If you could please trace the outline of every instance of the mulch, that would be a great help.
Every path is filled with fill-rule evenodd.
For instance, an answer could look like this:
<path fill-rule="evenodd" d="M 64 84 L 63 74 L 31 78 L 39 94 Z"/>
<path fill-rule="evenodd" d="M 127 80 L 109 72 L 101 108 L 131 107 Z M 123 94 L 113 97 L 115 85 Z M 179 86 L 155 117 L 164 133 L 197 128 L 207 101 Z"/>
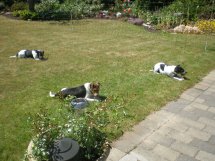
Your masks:
<path fill-rule="evenodd" d="M 10 19 L 21 20 L 21 18 L 20 17 L 16 17 L 12 15 L 12 12 L 4 12 L 0 14 L 1 15 L 2 15 Z"/>

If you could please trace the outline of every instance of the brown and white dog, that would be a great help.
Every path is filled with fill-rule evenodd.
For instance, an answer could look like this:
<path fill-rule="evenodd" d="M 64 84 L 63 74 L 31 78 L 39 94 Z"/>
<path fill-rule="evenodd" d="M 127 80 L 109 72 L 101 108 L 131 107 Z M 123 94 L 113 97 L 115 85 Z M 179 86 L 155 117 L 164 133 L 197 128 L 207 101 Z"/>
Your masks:
<path fill-rule="evenodd" d="M 88 101 L 100 101 L 96 98 L 99 96 L 100 84 L 101 83 L 86 83 L 82 85 L 77 87 L 66 88 L 62 88 L 59 92 L 55 93 L 54 93 L 50 91 L 49 94 L 50 97 L 55 97 L 57 96 L 61 98 L 66 98 L 68 96 L 75 96 L 77 98 L 84 98 Z"/>

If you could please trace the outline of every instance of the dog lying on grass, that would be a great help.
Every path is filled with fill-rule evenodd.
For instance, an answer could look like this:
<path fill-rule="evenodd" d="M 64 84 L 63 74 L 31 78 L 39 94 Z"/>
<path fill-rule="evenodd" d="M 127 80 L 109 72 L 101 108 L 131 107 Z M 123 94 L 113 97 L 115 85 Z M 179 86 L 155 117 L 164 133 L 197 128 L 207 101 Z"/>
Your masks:
<path fill-rule="evenodd" d="M 42 50 L 20 50 L 20 51 L 15 54 L 17 55 L 11 56 L 9 57 L 11 58 L 32 58 L 36 60 L 43 60 L 44 58 L 44 51 Z"/>
<path fill-rule="evenodd" d="M 164 74 L 170 77 L 180 81 L 187 79 L 185 76 L 186 72 L 187 73 L 180 65 L 174 66 L 176 65 L 168 65 L 162 62 L 155 64 L 153 70 L 150 71 L 154 71 L 152 72 L 159 74 Z"/>
<path fill-rule="evenodd" d="M 55 93 L 54 93 L 50 91 L 49 94 L 50 97 L 55 97 L 57 96 L 61 98 L 66 98 L 68 96 L 75 96 L 77 98 L 84 98 L 88 101 L 99 101 L 98 96 L 99 96 L 100 84 L 101 83 L 86 83 L 82 85 L 77 87 L 66 88 L 62 88 L 59 92 Z"/>

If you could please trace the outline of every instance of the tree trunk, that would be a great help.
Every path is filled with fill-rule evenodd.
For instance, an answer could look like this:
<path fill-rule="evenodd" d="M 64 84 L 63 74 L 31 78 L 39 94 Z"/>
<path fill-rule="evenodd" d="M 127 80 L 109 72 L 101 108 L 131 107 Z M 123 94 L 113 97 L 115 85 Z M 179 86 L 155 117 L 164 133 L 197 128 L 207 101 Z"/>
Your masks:
<path fill-rule="evenodd" d="M 35 11 L 34 8 L 35 4 L 35 0 L 28 0 L 29 8 L 30 11 L 34 12 Z"/>

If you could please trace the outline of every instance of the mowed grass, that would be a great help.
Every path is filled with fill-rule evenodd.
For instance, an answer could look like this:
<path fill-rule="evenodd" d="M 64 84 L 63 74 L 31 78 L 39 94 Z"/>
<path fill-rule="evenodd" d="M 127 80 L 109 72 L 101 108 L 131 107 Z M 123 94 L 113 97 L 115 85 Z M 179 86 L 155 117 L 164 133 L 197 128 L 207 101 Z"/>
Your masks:
<path fill-rule="evenodd" d="M 168 102 L 177 99 L 184 90 L 192 86 L 215 67 L 215 37 L 211 35 L 191 35 L 173 34 L 161 32 L 152 33 L 145 31 L 142 27 L 138 27 L 121 21 L 107 20 L 85 20 L 66 22 L 41 22 L 21 21 L 13 20 L 0 16 L 0 127 L 0 160 L 5 161 L 14 161 L 21 160 L 32 135 L 28 121 L 29 113 L 33 114 L 39 111 L 40 108 L 46 108 L 52 111 L 58 111 L 57 109 L 62 106 L 62 102 L 57 99 L 49 98 L 48 94 L 50 90 L 57 91 L 64 87 L 70 87 L 80 85 L 86 82 L 98 81 L 102 84 L 101 89 L 101 95 L 125 100 L 122 104 L 128 115 L 124 117 L 120 117 L 118 121 L 119 125 L 118 128 L 111 128 L 115 127 L 114 123 L 106 130 L 110 132 L 109 137 L 113 140 L 120 136 L 124 130 L 125 131 L 154 111 L 158 110 Z M 169 64 L 181 64 L 188 72 L 187 76 L 190 80 L 181 82 L 174 80 L 162 75 L 156 75 L 149 71 L 155 63 L 163 61 Z M 48 60 L 46 61 L 37 61 L 29 59 L 9 59 L 9 56 L 14 55 L 17 51 L 22 49 L 43 49 Z M 116 104 L 121 102 L 116 100 Z"/>

